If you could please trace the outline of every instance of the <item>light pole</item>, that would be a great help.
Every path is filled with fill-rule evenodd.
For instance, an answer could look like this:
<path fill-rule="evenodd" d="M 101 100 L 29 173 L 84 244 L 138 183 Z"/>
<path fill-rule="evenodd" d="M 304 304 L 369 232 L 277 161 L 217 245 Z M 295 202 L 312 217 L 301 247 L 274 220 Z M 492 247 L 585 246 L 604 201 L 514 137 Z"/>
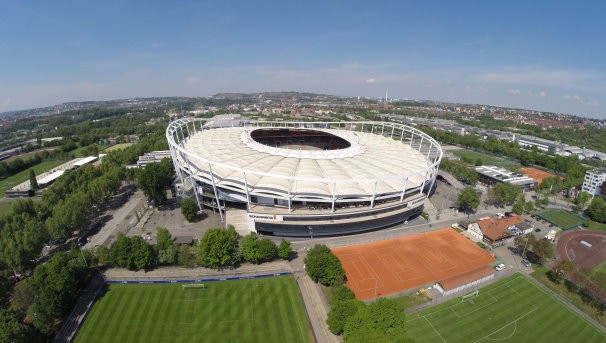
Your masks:
<path fill-rule="evenodd" d="M 310 224 L 308 227 L 310 235 L 310 239 L 313 239 L 313 228 Z"/>

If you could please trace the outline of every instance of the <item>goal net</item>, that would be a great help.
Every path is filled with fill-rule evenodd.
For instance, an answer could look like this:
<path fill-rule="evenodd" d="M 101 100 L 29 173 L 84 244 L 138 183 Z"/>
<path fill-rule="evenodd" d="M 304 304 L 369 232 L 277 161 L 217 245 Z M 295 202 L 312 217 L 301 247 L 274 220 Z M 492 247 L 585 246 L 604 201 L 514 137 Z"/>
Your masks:
<path fill-rule="evenodd" d="M 205 284 L 186 284 L 182 285 L 183 290 L 184 289 L 206 289 Z"/>
<path fill-rule="evenodd" d="M 479 295 L 479 290 L 477 290 L 475 291 L 470 293 L 462 296 L 461 299 L 461 303 L 475 298 Z"/>

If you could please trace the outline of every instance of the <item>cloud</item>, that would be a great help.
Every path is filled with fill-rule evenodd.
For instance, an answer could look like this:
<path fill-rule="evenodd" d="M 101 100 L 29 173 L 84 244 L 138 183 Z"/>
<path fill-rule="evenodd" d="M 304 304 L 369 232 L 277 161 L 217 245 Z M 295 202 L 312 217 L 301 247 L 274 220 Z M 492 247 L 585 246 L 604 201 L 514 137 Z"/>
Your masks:
<path fill-rule="evenodd" d="M 579 101 L 580 103 L 581 99 L 579 95 L 564 95 L 563 98 L 567 100 L 572 100 Z"/>
<path fill-rule="evenodd" d="M 536 97 L 543 98 L 547 97 L 547 93 L 544 91 L 539 91 L 538 93 L 528 92 L 528 96 L 529 95 L 533 97 Z"/>
<path fill-rule="evenodd" d="M 370 78 L 364 81 L 368 84 L 375 84 L 377 82 L 374 78 Z"/>
<path fill-rule="evenodd" d="M 576 95 L 565 95 L 564 94 L 563 99 L 571 101 L 575 101 L 580 103 L 584 105 L 591 106 L 599 106 L 599 102 L 596 100 L 587 101 L 582 98 L 578 95 L 574 94 Z"/>
<path fill-rule="evenodd" d="M 506 91 L 508 92 L 507 93 L 515 95 L 517 95 L 521 93 L 519 89 L 510 89 Z"/>

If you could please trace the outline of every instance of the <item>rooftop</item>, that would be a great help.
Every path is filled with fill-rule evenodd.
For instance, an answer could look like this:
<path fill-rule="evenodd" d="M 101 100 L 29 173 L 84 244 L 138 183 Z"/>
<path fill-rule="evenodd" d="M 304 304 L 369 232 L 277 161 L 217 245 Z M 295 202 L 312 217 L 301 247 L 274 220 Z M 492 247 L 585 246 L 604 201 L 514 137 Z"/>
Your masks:
<path fill-rule="evenodd" d="M 493 242 L 510 236 L 510 234 L 505 230 L 509 227 L 517 224 L 523 221 L 516 215 L 512 215 L 512 216 L 500 219 L 495 218 L 493 217 L 485 219 L 481 219 L 477 221 L 477 223 L 484 236 Z"/>

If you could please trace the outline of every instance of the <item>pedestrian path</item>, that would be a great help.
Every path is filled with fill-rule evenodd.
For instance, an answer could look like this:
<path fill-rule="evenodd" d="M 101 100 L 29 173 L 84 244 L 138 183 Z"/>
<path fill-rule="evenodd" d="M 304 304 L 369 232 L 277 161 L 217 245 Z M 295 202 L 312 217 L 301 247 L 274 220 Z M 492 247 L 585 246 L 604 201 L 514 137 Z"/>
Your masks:
<path fill-rule="evenodd" d="M 327 304 L 322 300 L 322 296 L 318 285 L 313 282 L 306 273 L 301 272 L 296 274 L 297 282 L 298 283 L 314 334 L 316 341 L 323 343 L 340 342 L 340 338 L 332 334 L 328 329 L 326 322 L 328 310 Z"/>

